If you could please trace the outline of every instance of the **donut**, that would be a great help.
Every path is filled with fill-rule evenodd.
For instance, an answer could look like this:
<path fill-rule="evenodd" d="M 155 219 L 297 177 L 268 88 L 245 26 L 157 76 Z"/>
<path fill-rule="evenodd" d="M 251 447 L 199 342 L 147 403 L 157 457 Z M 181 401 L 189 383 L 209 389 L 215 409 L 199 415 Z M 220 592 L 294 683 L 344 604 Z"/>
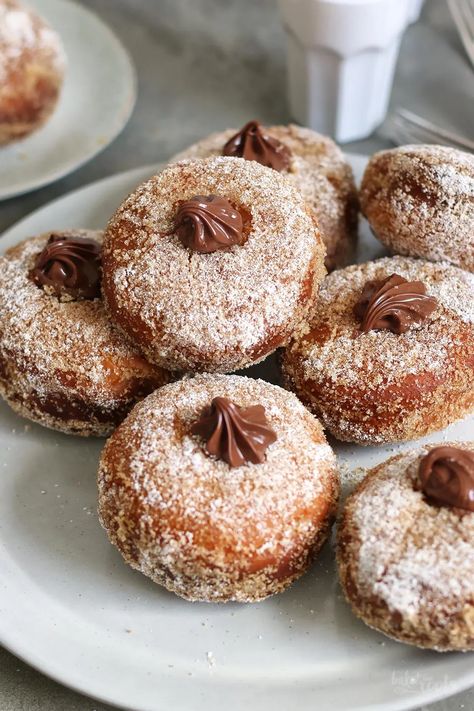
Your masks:
<path fill-rule="evenodd" d="M 102 233 L 88 230 L 72 230 L 46 234 L 26 240 L 0 256 L 0 393 L 16 413 L 47 427 L 71 434 L 105 436 L 124 418 L 136 401 L 171 378 L 171 374 L 148 363 L 138 351 L 109 323 L 100 294 L 100 257 Z"/>
<path fill-rule="evenodd" d="M 319 423 L 292 394 L 264 381 L 235 375 L 200 374 L 163 387 L 138 404 L 108 440 L 101 457 L 98 476 L 100 520 L 112 544 L 116 546 L 129 565 L 186 600 L 210 602 L 254 602 L 283 590 L 304 573 L 327 537 L 335 513 L 339 484 L 334 454 L 327 443 Z"/>
<path fill-rule="evenodd" d="M 474 156 L 450 147 L 429 145 L 409 145 L 376 153 L 369 161 L 363 177 L 360 194 L 361 208 L 377 238 L 394 253 L 436 261 L 446 261 L 474 273 Z"/>
<path fill-rule="evenodd" d="M 305 334 L 294 339 L 282 357 L 285 384 L 300 397 L 336 438 L 364 445 L 379 444 L 417 438 L 444 427 L 474 410 L 474 275 L 446 263 L 435 263 L 398 256 L 344 268 L 329 275 L 321 287 L 319 300 L 315 307 Z"/>
<path fill-rule="evenodd" d="M 338 530 L 337 557 L 342 590 L 354 613 L 369 626 L 401 642 L 442 652 L 474 650 L 474 442 L 437 445 L 429 444 L 391 458 L 370 471 L 347 501 Z"/>
<path fill-rule="evenodd" d="M 352 171 L 341 150 L 330 138 L 296 125 L 263 127 L 256 121 L 250 121 L 236 134 L 235 129 L 214 133 L 174 156 L 170 162 L 174 162 L 189 158 L 206 158 L 224 154 L 254 160 L 283 173 L 302 194 L 315 213 L 327 251 L 326 266 L 328 270 L 347 265 L 354 255 L 357 240 L 358 220 L 358 198 Z"/>
<path fill-rule="evenodd" d="M 56 106 L 62 86 L 65 64 L 65 55 L 59 37 L 45 21 L 33 11 L 14 0 L 0 0 L 0 146 L 29 135 L 43 125 L 50 116 Z"/>
<path fill-rule="evenodd" d="M 109 223 L 104 238 L 103 263 L 103 290 L 110 317 L 140 348 L 149 360 L 164 368 L 188 372 L 229 372 L 243 368 L 262 359 L 285 343 L 304 321 L 324 274 L 324 247 L 316 225 L 300 195 L 278 172 L 269 170 L 255 162 L 232 158 L 217 157 L 212 159 L 187 161 L 171 165 L 138 187 L 119 208 Z"/>

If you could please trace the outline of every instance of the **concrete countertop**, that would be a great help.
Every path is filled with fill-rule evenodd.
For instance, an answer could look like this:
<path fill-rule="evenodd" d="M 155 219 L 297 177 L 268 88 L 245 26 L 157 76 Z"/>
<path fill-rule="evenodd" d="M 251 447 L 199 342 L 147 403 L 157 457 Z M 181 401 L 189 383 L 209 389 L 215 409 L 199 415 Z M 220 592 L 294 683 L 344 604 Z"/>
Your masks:
<path fill-rule="evenodd" d="M 135 63 L 139 79 L 138 103 L 129 124 L 115 142 L 91 162 L 59 182 L 30 194 L 0 203 L 0 232 L 34 209 L 71 190 L 113 173 L 153 162 L 166 160 L 170 155 L 211 131 L 241 125 L 251 118 L 259 118 L 265 123 L 285 123 L 290 120 L 285 95 L 285 43 L 274 0 L 115 0 L 82 0 L 83 4 L 95 11 L 112 27 L 128 49 Z M 392 105 L 409 108 L 438 123 L 468 135 L 472 129 L 473 107 L 473 75 L 450 17 L 445 0 L 427 0 L 421 20 L 407 30 L 402 46 L 392 98 Z M 75 693 L 46 678 L 0 647 L 0 711 L 107 711 L 111 707 Z M 426 708 L 422 711 L 453 711 L 474 709 L 474 689 Z M 369 139 L 346 145 L 348 151 L 371 153 L 390 144 L 378 134 Z"/>

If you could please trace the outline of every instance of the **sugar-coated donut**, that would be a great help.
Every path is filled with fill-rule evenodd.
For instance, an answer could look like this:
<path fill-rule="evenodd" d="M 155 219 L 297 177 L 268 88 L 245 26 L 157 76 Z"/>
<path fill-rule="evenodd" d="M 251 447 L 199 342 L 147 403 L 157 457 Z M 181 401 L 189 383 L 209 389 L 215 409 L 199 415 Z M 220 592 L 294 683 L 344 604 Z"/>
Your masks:
<path fill-rule="evenodd" d="M 355 614 L 370 626 L 399 641 L 439 651 L 474 651 L 474 442 L 437 445 L 430 444 L 394 457 L 372 469 L 346 503 L 338 533 L 337 555 L 342 589 Z M 459 508 L 431 499 L 424 490 L 421 469 L 427 463 L 433 478 L 433 466 L 437 464 L 435 490 L 445 489 L 448 501 L 454 500 L 461 487 L 470 501 L 470 508 Z"/>
<path fill-rule="evenodd" d="M 102 454 L 98 478 L 100 519 L 112 543 L 117 547 L 128 564 L 185 599 L 213 602 L 253 602 L 281 591 L 302 575 L 327 537 L 340 490 L 334 455 L 318 422 L 292 394 L 266 382 L 238 376 L 202 374 L 161 388 L 137 405 L 109 439 Z M 215 410 L 224 401 L 223 410 Z"/>
<path fill-rule="evenodd" d="M 146 362 L 142 355 L 108 321 L 100 294 L 100 258 L 101 232 L 72 230 L 47 234 L 27 240 L 7 251 L 0 259 L 0 394 L 17 413 L 43 425 L 68 433 L 83 435 L 108 435 L 123 418 L 137 400 L 172 378 L 170 374 Z"/>
<path fill-rule="evenodd" d="M 59 37 L 44 20 L 33 11 L 14 0 L 0 0 L 0 145 L 25 137 L 43 125 L 55 108 L 62 87 L 65 63 L 65 56 Z"/>
<path fill-rule="evenodd" d="M 287 160 L 277 166 L 291 181 L 302 194 L 315 213 L 327 251 L 326 266 L 329 270 L 348 264 L 353 256 L 357 238 L 358 216 L 358 197 L 351 168 L 338 146 L 328 137 L 297 125 L 261 127 L 255 120 L 247 124 L 242 130 L 250 134 L 247 139 L 256 145 L 246 149 L 246 155 L 267 165 L 272 165 L 265 150 L 265 140 L 273 140 L 283 145 L 288 152 Z M 214 133 L 171 158 L 171 163 L 187 158 L 207 158 L 213 156 L 222 155 L 224 147 L 235 134 L 235 129 Z M 244 153 L 242 148 L 238 154 Z"/>
<path fill-rule="evenodd" d="M 474 275 L 445 263 L 435 263 L 397 256 L 346 268 L 330 274 L 323 284 L 306 334 L 295 339 L 284 355 L 283 366 L 287 383 L 321 420 L 331 433 L 339 439 L 364 444 L 376 444 L 417 438 L 446 426 L 474 410 Z M 389 292 L 376 297 L 374 283 L 380 288 L 392 275 Z M 362 320 L 360 309 L 371 316 Z M 406 280 L 414 286 L 396 285 Z M 416 313 L 416 303 L 426 312 Z M 369 313 L 369 296 L 373 300 Z"/>
<path fill-rule="evenodd" d="M 474 156 L 450 147 L 427 145 L 410 145 L 378 152 L 370 159 L 363 178 L 360 195 L 361 207 L 375 234 L 389 249 L 396 253 L 438 261 L 447 261 L 474 273 Z"/>
<path fill-rule="evenodd" d="M 304 321 L 324 274 L 324 247 L 316 225 L 300 195 L 277 171 L 268 170 L 254 161 L 218 157 L 214 159 L 187 161 L 172 165 L 140 186 L 124 201 L 110 221 L 104 238 L 103 289 L 110 316 L 137 344 L 151 361 L 163 367 L 184 371 L 230 372 L 259 361 L 285 343 Z"/>

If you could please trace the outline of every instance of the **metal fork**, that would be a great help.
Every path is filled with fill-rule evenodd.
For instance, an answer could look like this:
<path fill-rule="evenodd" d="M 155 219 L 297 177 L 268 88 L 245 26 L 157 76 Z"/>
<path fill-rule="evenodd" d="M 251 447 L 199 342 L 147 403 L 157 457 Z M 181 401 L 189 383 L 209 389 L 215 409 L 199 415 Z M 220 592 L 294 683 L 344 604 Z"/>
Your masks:
<path fill-rule="evenodd" d="M 380 131 L 382 135 L 388 138 L 398 145 L 410 143 L 425 143 L 449 145 L 459 149 L 474 152 L 474 141 L 449 130 L 440 127 L 410 111 L 403 109 L 398 109 L 388 117 Z"/>
<path fill-rule="evenodd" d="M 448 0 L 448 5 L 466 51 L 471 61 L 474 67 L 474 4 L 473 0 Z"/>

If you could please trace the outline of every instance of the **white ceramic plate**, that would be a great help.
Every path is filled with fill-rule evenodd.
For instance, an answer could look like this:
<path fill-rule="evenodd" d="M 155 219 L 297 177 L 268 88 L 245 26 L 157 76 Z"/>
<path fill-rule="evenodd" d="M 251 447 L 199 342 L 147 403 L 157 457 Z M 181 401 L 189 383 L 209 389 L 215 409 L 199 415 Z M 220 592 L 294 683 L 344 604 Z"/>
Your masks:
<path fill-rule="evenodd" d="M 67 65 L 64 86 L 56 110 L 48 122 L 38 131 L 22 141 L 0 148 L 0 200 L 28 192 L 52 182 L 75 170 L 102 150 L 115 138 L 125 125 L 132 111 L 136 97 L 136 82 L 134 69 L 126 50 L 108 27 L 95 15 L 83 7 L 68 0 L 28 0 L 28 4 L 44 17 L 61 36 L 67 56 Z"/>
<path fill-rule="evenodd" d="M 214 605 L 186 603 L 126 566 L 101 529 L 96 516 L 96 465 L 102 442 L 63 436 L 24 422 L 0 404 L 0 642 L 41 671 L 78 690 L 123 707 L 149 711 L 169 709 L 176 711 L 238 711 L 286 711 L 293 706 L 302 711 L 389 711 L 412 708 L 462 690 L 474 684 L 473 655 L 431 653 L 394 643 L 359 623 L 342 599 L 335 574 L 332 549 L 329 545 L 309 573 L 285 593 L 255 605 Z M 124 196 L 154 170 L 148 167 L 112 177 L 70 194 L 37 211 L 9 231 L 2 240 L 4 248 L 40 231 L 75 226 L 100 228 Z M 398 448 L 365 448 L 337 445 L 337 453 L 352 468 L 378 462 Z M 473 418 L 431 438 L 437 440 L 473 437 Z M 365 229 L 361 253 L 378 255 L 381 249 Z M 364 160 L 354 157 L 353 164 L 359 174 Z"/>

